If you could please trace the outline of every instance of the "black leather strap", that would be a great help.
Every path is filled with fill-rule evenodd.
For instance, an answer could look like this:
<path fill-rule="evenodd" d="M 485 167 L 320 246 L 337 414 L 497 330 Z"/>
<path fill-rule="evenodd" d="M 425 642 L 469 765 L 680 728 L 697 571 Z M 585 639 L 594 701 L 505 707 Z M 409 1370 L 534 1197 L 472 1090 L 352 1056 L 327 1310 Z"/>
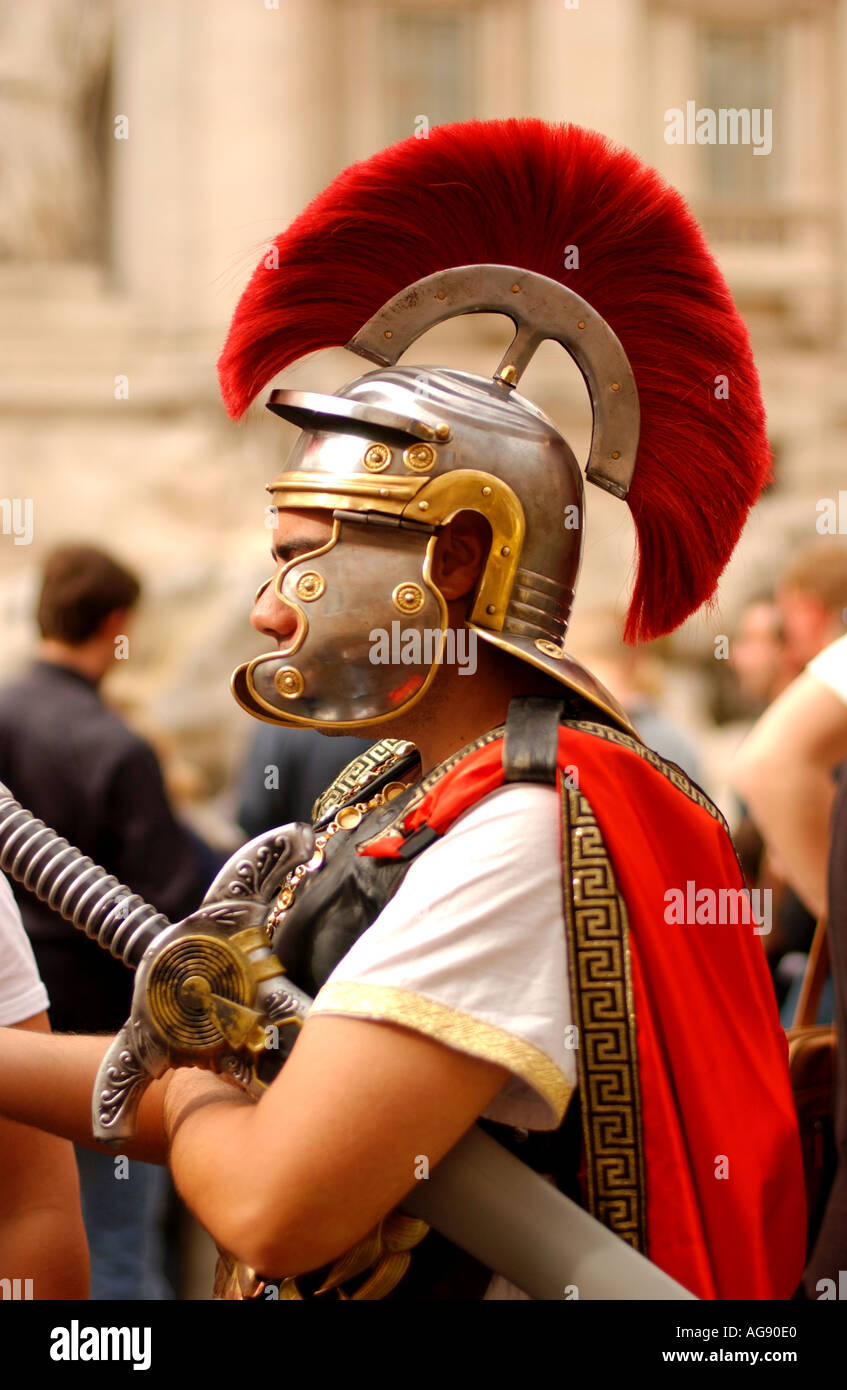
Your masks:
<path fill-rule="evenodd" d="M 559 723 L 564 709 L 564 701 L 536 696 L 515 697 L 510 703 L 507 718 L 503 752 L 504 782 L 528 782 L 555 785 L 556 776 Z"/>

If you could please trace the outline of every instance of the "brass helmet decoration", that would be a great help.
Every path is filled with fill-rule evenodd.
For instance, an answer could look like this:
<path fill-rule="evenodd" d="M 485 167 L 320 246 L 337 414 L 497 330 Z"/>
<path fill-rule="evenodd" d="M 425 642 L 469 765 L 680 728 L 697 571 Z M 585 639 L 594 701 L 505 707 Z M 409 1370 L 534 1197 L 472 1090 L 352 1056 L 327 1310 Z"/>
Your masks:
<path fill-rule="evenodd" d="M 573 452 L 549 419 L 514 389 L 536 349 L 546 339 L 558 341 L 577 363 L 590 393 L 594 423 L 586 477 L 630 504 L 640 552 L 626 636 L 647 639 L 673 629 L 711 595 L 771 466 L 761 397 L 746 330 L 701 233 L 680 195 L 633 155 L 592 131 L 527 119 L 438 126 L 426 141 L 412 137 L 343 172 L 276 241 L 242 295 L 219 365 L 224 402 L 235 419 L 278 372 L 314 349 L 342 345 L 378 367 L 332 395 L 275 389 L 267 407 L 303 430 L 284 470 L 268 487 L 277 507 L 324 509 L 333 524 L 329 543 L 286 564 L 277 577 L 278 595 L 296 614 L 296 630 L 279 649 L 239 666 L 231 682 L 238 702 L 254 716 L 283 725 L 356 730 L 391 719 L 421 697 L 433 679 L 448 636 L 446 604 L 431 574 L 438 529 L 464 510 L 476 511 L 490 524 L 491 547 L 465 619 L 470 632 L 546 673 L 613 714 L 616 702 L 564 649 L 581 552 L 584 487 Z M 447 318 L 474 312 L 502 312 L 515 325 L 513 340 L 490 378 L 448 368 L 396 365 L 405 350 L 429 328 Z M 390 660 L 379 660 L 378 637 L 397 636 Z"/>

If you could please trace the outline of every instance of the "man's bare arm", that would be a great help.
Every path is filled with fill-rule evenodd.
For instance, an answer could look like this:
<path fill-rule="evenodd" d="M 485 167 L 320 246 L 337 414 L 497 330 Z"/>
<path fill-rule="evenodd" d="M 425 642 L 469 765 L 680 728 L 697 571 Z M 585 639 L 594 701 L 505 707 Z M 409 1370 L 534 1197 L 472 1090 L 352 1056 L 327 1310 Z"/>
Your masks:
<path fill-rule="evenodd" d="M 777 698 L 757 723 L 740 750 L 733 773 L 733 784 L 747 805 L 769 848 L 776 856 L 787 881 L 817 916 L 826 911 L 826 882 L 831 816 L 835 790 L 832 772 L 847 755 L 847 706 L 831 689 L 811 673 L 804 672 Z"/>
<path fill-rule="evenodd" d="M 31 1126 L 102 1152 L 115 1152 L 94 1140 L 91 1128 L 92 1095 L 97 1072 L 112 1037 L 53 1033 L 4 1026 L 0 1030 L 0 1116 Z M 138 1113 L 137 1132 L 134 1140 L 122 1142 L 121 1151 L 131 1158 L 162 1164 L 167 1162 L 167 1149 L 162 1122 L 162 1100 L 169 1078 L 168 1072 L 161 1080 L 151 1083 L 144 1095 Z"/>
<path fill-rule="evenodd" d="M 218 1243 L 267 1276 L 301 1273 L 321 1266 L 353 1246 L 414 1187 L 422 1156 L 433 1167 L 472 1125 L 509 1078 L 507 1070 L 395 1025 L 322 1015 L 307 1021 L 281 1073 L 255 1106 L 221 1079 L 186 1070 L 173 1073 L 165 1104 L 166 1122 L 172 1136 L 171 1167 L 179 1193 Z"/>
<path fill-rule="evenodd" d="M 21 1279 L 24 1290 L 29 1279 L 34 1299 L 86 1299 L 89 1292 L 89 1255 L 80 1206 L 79 1182 L 73 1150 L 66 1141 L 8 1120 L 0 1119 L 0 1278 Z M 10 1031 L 41 1035 L 50 1034 L 45 1011 L 13 1026 Z"/>

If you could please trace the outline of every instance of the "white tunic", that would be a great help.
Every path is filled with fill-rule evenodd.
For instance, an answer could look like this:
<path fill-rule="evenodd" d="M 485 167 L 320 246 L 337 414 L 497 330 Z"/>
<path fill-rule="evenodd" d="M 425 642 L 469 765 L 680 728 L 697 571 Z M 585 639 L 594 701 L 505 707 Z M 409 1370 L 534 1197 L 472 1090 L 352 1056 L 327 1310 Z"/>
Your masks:
<path fill-rule="evenodd" d="M 557 792 L 549 786 L 514 784 L 497 789 L 460 816 L 445 835 L 416 858 L 391 901 L 336 967 L 317 996 L 312 1011 L 400 1024 L 469 1054 L 500 1064 L 511 1073 L 510 1079 L 486 1111 L 485 1118 L 530 1130 L 556 1129 L 578 1080 L 570 1006 L 562 897 L 561 836 Z"/>
<path fill-rule="evenodd" d="M 46 990 L 39 976 L 32 948 L 24 930 L 17 904 L 8 881 L 0 873 L 0 1026 L 9 1026 L 26 1020 L 48 1008 L 49 1004 Z"/>

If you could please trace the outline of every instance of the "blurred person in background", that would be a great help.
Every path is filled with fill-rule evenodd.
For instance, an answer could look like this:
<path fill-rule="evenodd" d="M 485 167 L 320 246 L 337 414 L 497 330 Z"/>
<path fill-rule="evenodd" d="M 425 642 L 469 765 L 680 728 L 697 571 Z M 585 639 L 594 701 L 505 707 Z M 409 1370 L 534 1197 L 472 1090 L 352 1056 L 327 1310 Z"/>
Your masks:
<path fill-rule="evenodd" d="M 72 1145 L 68 1141 L 0 1117 L 0 1280 L 10 1280 L 10 1293 L 3 1284 L 0 1298 L 85 1299 L 89 1290 L 89 1260 L 80 1206 L 79 1183 Z M 8 880 L 0 873 L 0 1026 L 49 1032 L 47 996 Z"/>
<path fill-rule="evenodd" d="M 754 727 L 737 757 L 734 778 L 736 788 L 747 804 L 768 846 L 774 850 L 787 880 L 816 917 L 826 910 L 830 822 L 836 794 L 835 772 L 847 754 L 847 637 L 842 637 L 810 661 L 805 671 L 782 692 Z"/>
<path fill-rule="evenodd" d="M 766 890 L 773 895 L 772 932 L 761 938 L 771 969 L 778 1001 L 784 1009 L 783 1022 L 788 1025 L 793 1015 L 793 988 L 798 988 L 816 919 L 785 881 L 767 850 L 758 828 L 745 805 L 740 805 L 740 814 L 733 830 L 733 839 L 748 887 Z M 750 598 L 741 612 L 730 647 L 728 664 L 744 706 L 757 718 L 802 669 L 790 654 L 784 633 L 782 613 L 773 593 L 760 593 Z M 752 724 L 749 718 L 743 725 L 743 737 L 749 732 Z"/>
<path fill-rule="evenodd" d="M 840 1272 L 847 1268 L 847 777 L 835 778 L 836 769 L 847 757 L 847 636 L 842 636 L 818 655 L 764 714 L 742 749 L 735 772 L 736 785 L 748 804 L 768 844 L 775 847 L 789 881 L 817 915 L 828 913 L 828 936 L 839 1043 L 834 1111 L 838 1166 L 824 1217 L 803 1281 L 809 1298 L 823 1296 L 822 1280 L 832 1280 L 837 1290 Z"/>
<path fill-rule="evenodd" d="M 790 656 L 785 637 L 781 612 L 773 593 L 760 593 L 750 598 L 741 612 L 730 647 L 729 664 L 742 697 L 758 715 L 802 669 L 802 663 L 798 664 Z"/>
<path fill-rule="evenodd" d="M 775 600 L 784 642 L 784 661 L 776 663 L 770 698 L 774 699 L 821 651 L 845 632 L 847 611 L 847 545 L 824 537 L 801 549 L 786 565 L 777 585 Z M 784 1025 L 791 1025 L 816 918 L 822 910 L 827 838 L 824 833 L 817 848 L 817 888 L 802 890 L 792 863 L 796 843 L 792 838 L 785 861 L 785 844 L 781 836 L 764 833 L 765 846 L 756 859 L 757 836 L 750 833 L 749 815 L 742 818 L 737 835 L 749 883 L 773 891 L 773 933 L 764 943 L 773 972 Z M 833 1003 L 832 980 L 828 979 L 821 997 L 818 1017 L 822 1022 L 831 1020 Z M 766 832 L 771 807 L 751 806 L 752 819 L 759 832 Z M 741 761 L 757 757 L 758 735 L 745 749 Z M 803 863 L 808 846 L 798 846 Z M 775 796 L 785 800 L 785 784 Z M 744 668 L 746 650 L 742 643 L 741 663 Z M 762 661 L 760 671 L 763 676 L 769 663 Z M 795 770 L 787 768 L 786 775 L 791 780 Z M 831 808 L 832 788 L 826 812 Z M 802 741 L 806 731 L 797 733 Z"/>
<path fill-rule="evenodd" d="M 197 907 L 204 890 L 197 847 L 172 813 L 156 756 L 149 744 L 106 705 L 99 690 L 117 655 L 128 655 L 128 628 L 142 589 L 136 576 L 105 552 L 89 545 L 64 545 L 47 556 L 36 613 L 41 639 L 29 670 L 0 689 L 0 779 L 22 804 L 174 921 Z M 169 1190 L 164 1172 L 137 1161 L 120 1169 L 112 1157 L 77 1148 L 83 1210 L 92 1258 L 92 1298 L 172 1297 L 163 1275 L 160 1225 Z M 114 1033 L 129 1015 L 133 980 L 125 966 L 105 952 L 93 951 L 86 937 L 28 893 L 16 888 L 21 914 L 50 998 L 51 1027 L 60 1032 Z"/>
<path fill-rule="evenodd" d="M 373 740 L 349 736 L 329 737 L 313 729 L 285 729 L 262 723 L 249 744 L 242 775 L 237 820 L 249 839 L 277 826 L 297 821 L 311 821 L 314 802 L 349 763 L 372 744 Z"/>
<path fill-rule="evenodd" d="M 778 585 L 776 597 L 781 616 L 787 656 L 793 668 L 792 676 L 798 674 L 815 656 L 847 630 L 847 545 L 823 537 L 801 550 L 788 565 Z"/>
<path fill-rule="evenodd" d="M 664 664 L 654 649 L 637 648 L 623 643 L 620 620 L 612 607 L 600 607 L 574 616 L 569 628 L 568 646 L 617 698 L 646 744 L 665 759 L 680 766 L 692 780 L 699 783 L 702 776 L 699 755 L 694 743 L 663 708 Z"/>

